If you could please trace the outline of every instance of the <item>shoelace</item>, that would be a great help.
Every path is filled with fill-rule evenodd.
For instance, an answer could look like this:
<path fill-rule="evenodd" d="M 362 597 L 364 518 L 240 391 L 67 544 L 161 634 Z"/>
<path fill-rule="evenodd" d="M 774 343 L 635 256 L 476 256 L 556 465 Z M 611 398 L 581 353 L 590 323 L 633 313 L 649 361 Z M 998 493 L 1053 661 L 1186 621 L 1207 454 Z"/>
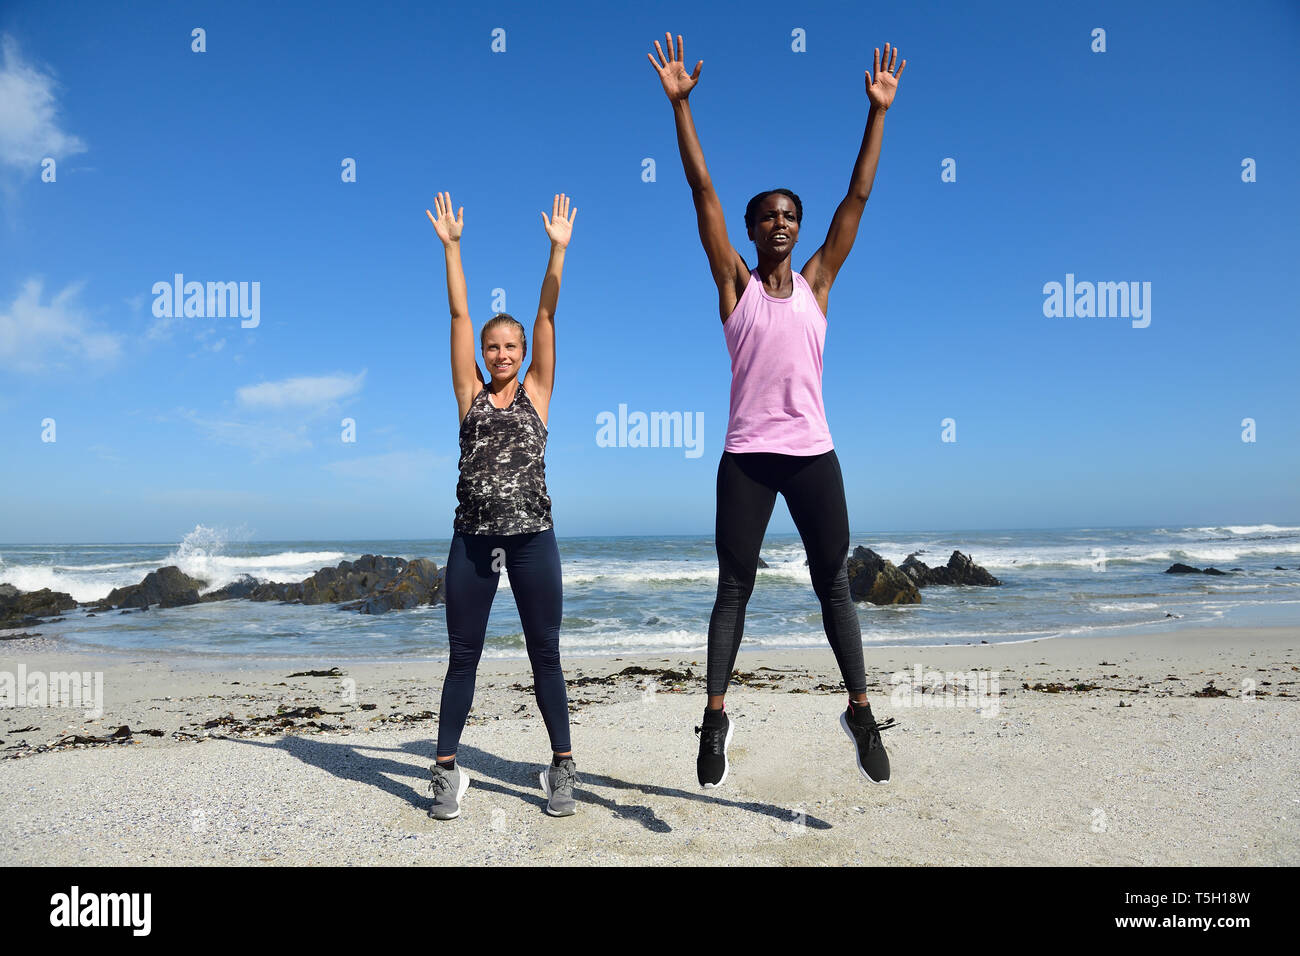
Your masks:
<path fill-rule="evenodd" d="M 695 726 L 695 734 L 700 735 L 702 744 L 713 755 L 722 754 L 726 731 L 726 727 L 711 727 Z"/>
<path fill-rule="evenodd" d="M 880 731 L 890 729 L 896 726 L 896 719 L 891 717 L 882 723 L 877 723 L 873 715 L 864 723 L 859 723 L 851 717 L 848 721 L 850 727 L 854 728 L 859 739 L 864 734 L 868 734 L 868 746 L 883 746 L 879 736 Z"/>
<path fill-rule="evenodd" d="M 576 772 L 572 765 L 566 763 L 552 769 L 558 772 L 556 774 L 557 778 L 553 786 L 554 791 L 570 790 L 580 782 Z"/>
<path fill-rule="evenodd" d="M 445 772 L 444 773 L 434 769 L 429 786 L 429 791 L 440 794 L 450 789 L 450 785 Z"/>

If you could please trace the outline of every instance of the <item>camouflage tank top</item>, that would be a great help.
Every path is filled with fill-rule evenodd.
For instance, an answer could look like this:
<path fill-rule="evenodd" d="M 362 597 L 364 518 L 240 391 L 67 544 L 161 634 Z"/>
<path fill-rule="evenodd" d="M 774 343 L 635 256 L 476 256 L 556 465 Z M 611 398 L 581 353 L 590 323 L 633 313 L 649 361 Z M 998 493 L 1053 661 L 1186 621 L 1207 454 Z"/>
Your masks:
<path fill-rule="evenodd" d="M 475 397 L 460 426 L 460 456 L 454 529 L 465 534 L 521 534 L 552 529 L 551 502 L 545 485 L 545 455 L 547 429 L 520 382 L 510 406 L 498 408 L 492 404 L 489 389 L 485 385 Z"/>

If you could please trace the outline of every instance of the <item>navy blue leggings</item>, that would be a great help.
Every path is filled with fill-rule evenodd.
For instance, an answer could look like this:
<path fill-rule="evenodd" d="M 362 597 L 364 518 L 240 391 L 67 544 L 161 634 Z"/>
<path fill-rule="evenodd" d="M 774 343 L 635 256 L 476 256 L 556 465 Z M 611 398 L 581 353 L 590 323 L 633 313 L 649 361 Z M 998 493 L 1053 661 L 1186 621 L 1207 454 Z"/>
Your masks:
<path fill-rule="evenodd" d="M 498 586 L 501 567 L 506 569 L 519 613 L 533 672 L 536 698 L 555 753 L 571 750 L 566 687 L 560 664 L 559 635 L 562 616 L 562 577 L 558 549 L 553 530 L 515 535 L 467 535 L 454 533 L 445 572 L 446 615 L 450 656 L 442 691 L 437 750 L 438 758 L 449 758 L 455 754 L 473 698 L 476 674 L 484 645 L 489 615 Z"/>

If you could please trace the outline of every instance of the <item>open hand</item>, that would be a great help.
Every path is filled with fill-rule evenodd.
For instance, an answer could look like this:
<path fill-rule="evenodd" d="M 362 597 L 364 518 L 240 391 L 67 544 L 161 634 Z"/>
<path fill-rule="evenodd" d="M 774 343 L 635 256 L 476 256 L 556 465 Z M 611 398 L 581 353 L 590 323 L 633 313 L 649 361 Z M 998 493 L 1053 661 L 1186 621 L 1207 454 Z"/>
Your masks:
<path fill-rule="evenodd" d="M 898 63 L 898 50 L 886 42 L 884 51 L 885 69 L 881 69 L 881 52 L 879 48 L 874 49 L 873 72 L 865 74 L 866 92 L 873 106 L 883 111 L 887 110 L 891 104 L 897 91 L 898 82 L 907 60 Z"/>
<path fill-rule="evenodd" d="M 436 232 L 441 241 L 446 245 L 459 240 L 463 230 L 463 205 L 453 218 L 451 214 L 452 206 L 449 193 L 440 193 L 435 198 L 435 207 L 438 213 L 436 219 L 433 213 L 426 209 L 426 213 L 433 224 Z"/>
<path fill-rule="evenodd" d="M 577 208 L 574 207 L 571 215 L 569 210 L 570 198 L 565 194 L 558 194 L 554 196 L 551 218 L 547 218 L 545 212 L 542 213 L 547 234 L 553 244 L 561 248 L 566 248 L 570 240 L 573 224 L 576 219 Z"/>
<path fill-rule="evenodd" d="M 675 102 L 686 98 L 691 90 L 698 81 L 702 65 L 702 60 L 698 61 L 692 74 L 687 74 L 684 65 L 684 39 L 678 34 L 675 55 L 670 59 L 666 58 L 657 39 L 654 44 L 659 56 L 659 60 L 647 52 L 647 56 L 658 73 L 666 93 L 671 101 Z M 666 32 L 665 36 L 670 54 L 674 52 L 671 35 Z"/>

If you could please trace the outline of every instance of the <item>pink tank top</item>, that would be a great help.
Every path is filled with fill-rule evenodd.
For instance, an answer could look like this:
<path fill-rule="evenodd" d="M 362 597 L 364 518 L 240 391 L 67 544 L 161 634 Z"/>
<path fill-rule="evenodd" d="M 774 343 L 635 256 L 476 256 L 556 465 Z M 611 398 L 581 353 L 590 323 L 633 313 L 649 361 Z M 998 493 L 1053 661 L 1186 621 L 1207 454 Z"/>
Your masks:
<path fill-rule="evenodd" d="M 825 414 L 822 393 L 823 350 L 827 323 L 805 278 L 793 271 L 794 293 L 786 300 L 769 295 L 754 268 L 738 304 L 722 325 L 732 364 L 729 422 L 724 451 L 740 453 L 766 452 L 802 456 L 818 455 L 834 448 Z"/>

